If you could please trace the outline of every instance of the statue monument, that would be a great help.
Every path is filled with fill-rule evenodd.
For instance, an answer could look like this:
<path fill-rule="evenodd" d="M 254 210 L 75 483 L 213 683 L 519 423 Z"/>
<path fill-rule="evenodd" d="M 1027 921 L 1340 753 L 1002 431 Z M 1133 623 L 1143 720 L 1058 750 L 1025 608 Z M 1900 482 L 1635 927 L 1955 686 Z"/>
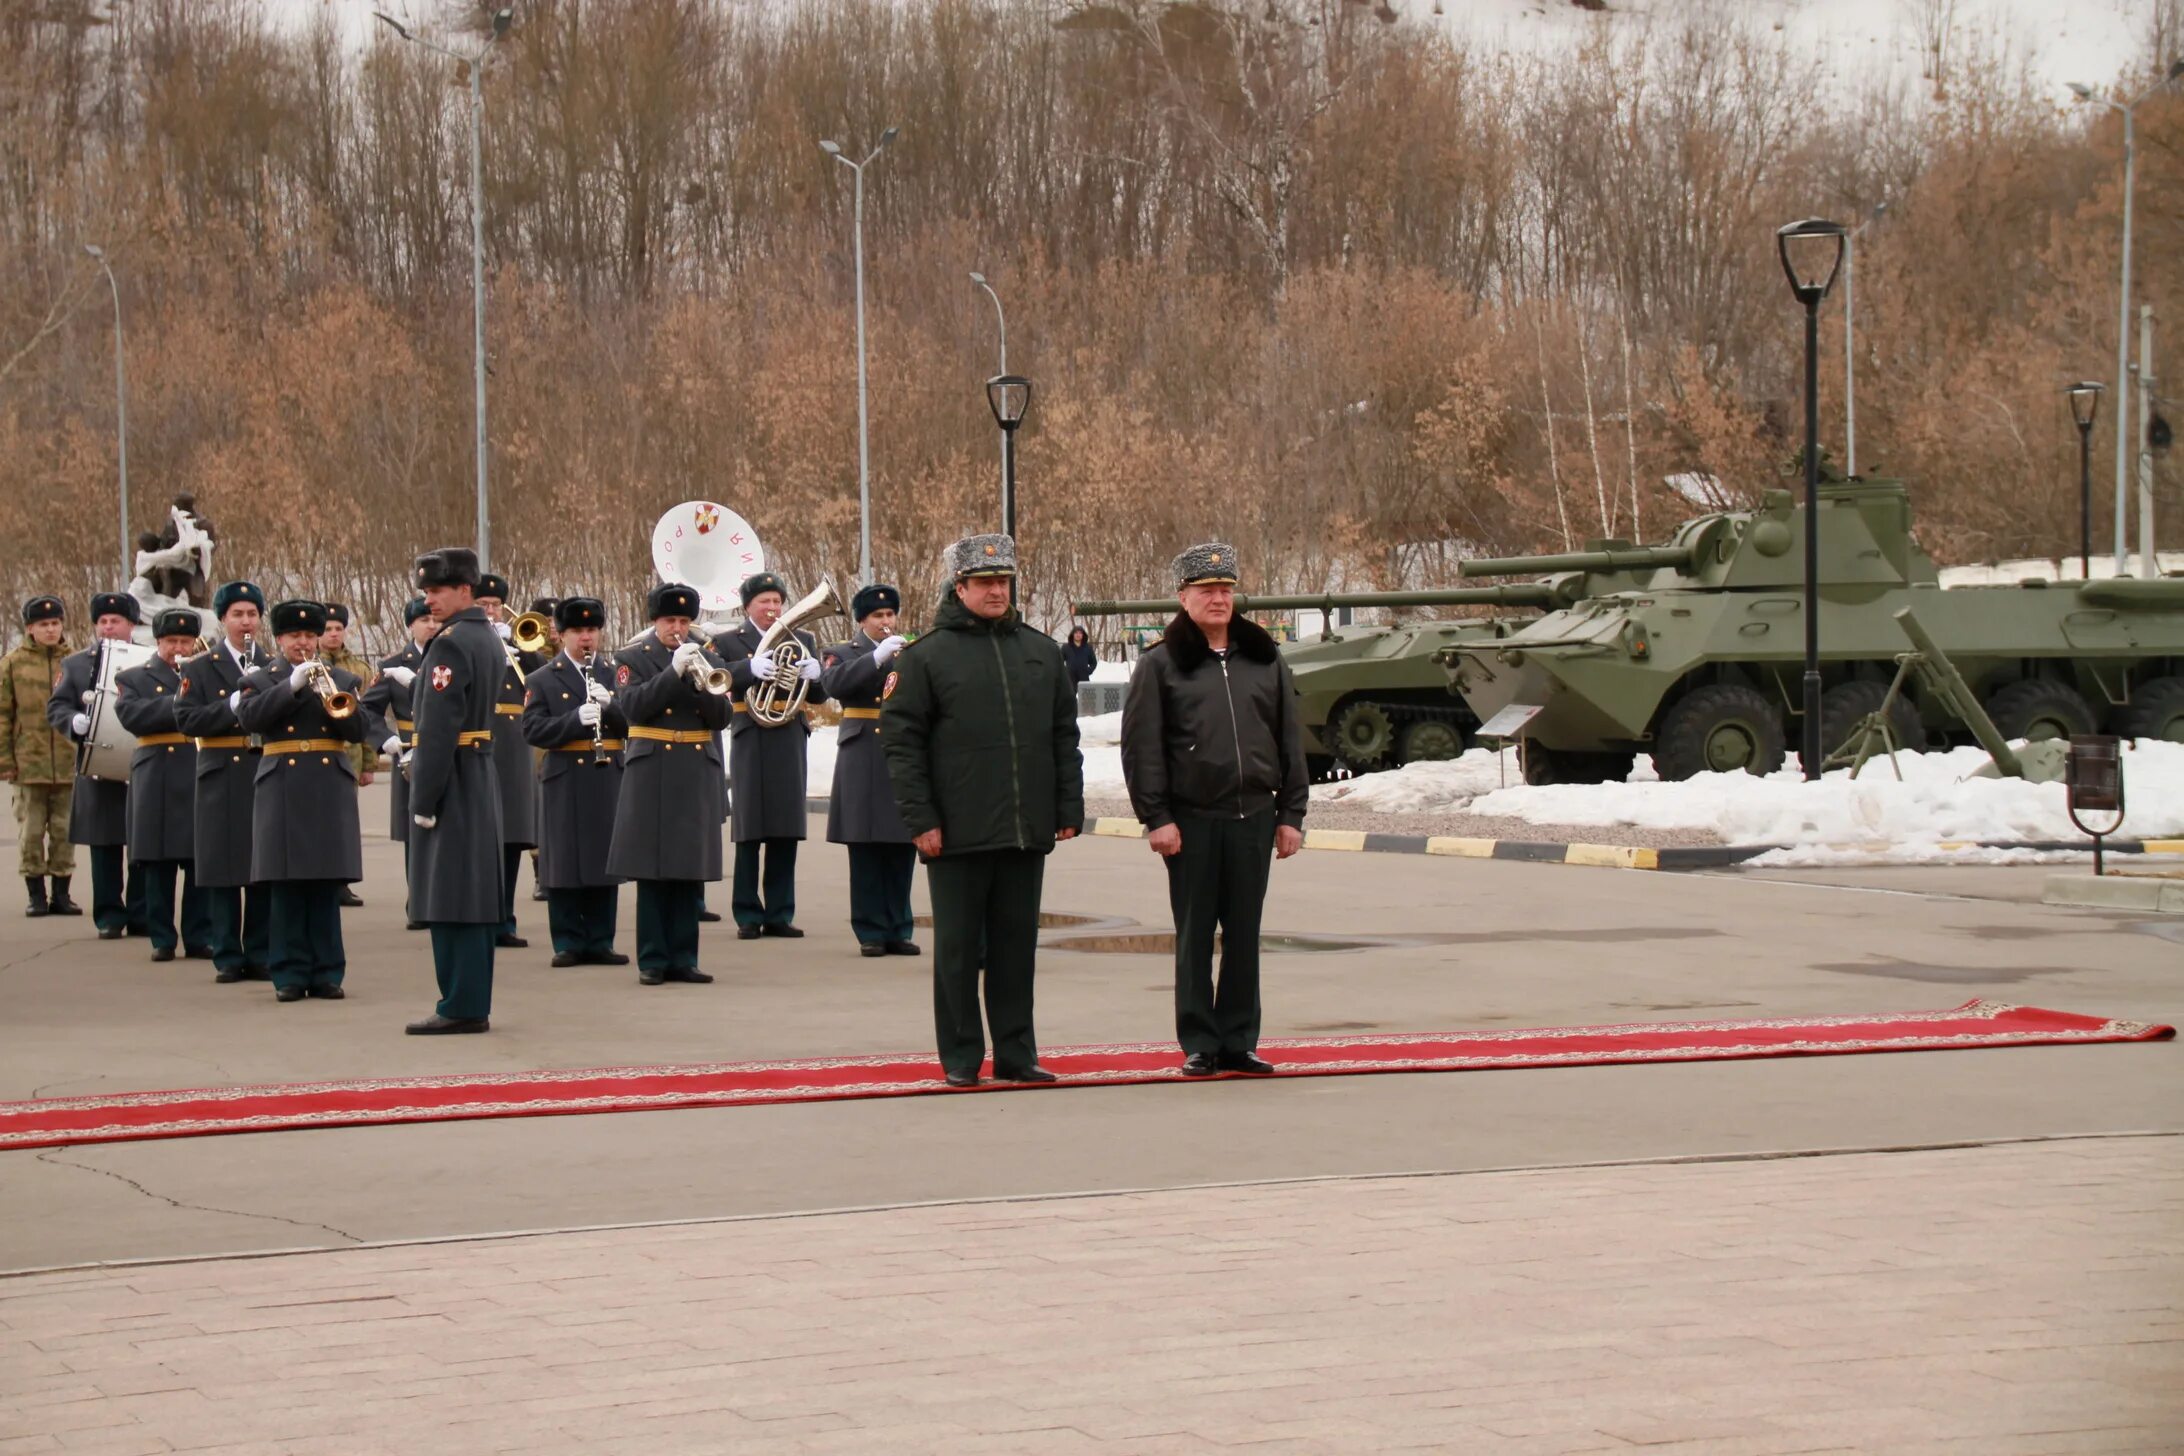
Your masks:
<path fill-rule="evenodd" d="M 138 536 L 134 578 L 128 588 L 142 608 L 141 619 L 148 624 L 160 610 L 185 608 L 197 611 L 202 635 L 211 633 L 210 601 L 211 561 L 216 539 L 211 523 L 196 513 L 194 495 L 178 494 L 168 512 L 169 522 L 161 533 L 144 532 Z"/>

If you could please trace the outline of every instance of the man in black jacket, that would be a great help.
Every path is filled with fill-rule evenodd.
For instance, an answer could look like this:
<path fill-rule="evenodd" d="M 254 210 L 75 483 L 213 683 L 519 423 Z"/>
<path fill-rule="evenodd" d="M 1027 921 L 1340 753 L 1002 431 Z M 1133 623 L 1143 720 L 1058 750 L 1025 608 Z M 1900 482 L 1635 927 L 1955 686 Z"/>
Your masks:
<path fill-rule="evenodd" d="M 1082 762 L 1072 689 L 1057 643 L 1024 625 L 1010 602 L 1016 567 L 1013 539 L 999 534 L 969 537 L 948 548 L 952 592 L 941 604 L 931 631 L 900 652 L 881 686 L 881 737 L 897 807 L 925 863 L 934 919 L 935 1019 L 940 1060 L 949 1086 L 976 1086 L 986 1050 L 979 1005 L 979 970 L 984 960 L 986 1017 L 992 1032 L 994 1077 L 1005 1082 L 1053 1082 L 1056 1076 L 1038 1065 L 1033 1025 L 1033 981 L 1044 856 L 1080 831 L 1084 816 Z"/>
<path fill-rule="evenodd" d="M 1134 810 L 1147 829 L 1148 846 L 1165 859 L 1176 931 L 1176 1017 L 1186 1076 L 1273 1070 L 1256 1052 L 1260 1023 L 1258 936 L 1271 858 L 1287 858 L 1300 848 L 1309 784 L 1292 678 L 1269 633 L 1233 612 L 1237 553 L 1226 543 L 1207 543 L 1184 551 L 1173 563 L 1182 610 L 1136 664 L 1125 700 L 1121 739 L 1124 772 Z M 1212 957 L 1217 927 L 1223 944 L 1219 987 L 1214 984 Z"/>

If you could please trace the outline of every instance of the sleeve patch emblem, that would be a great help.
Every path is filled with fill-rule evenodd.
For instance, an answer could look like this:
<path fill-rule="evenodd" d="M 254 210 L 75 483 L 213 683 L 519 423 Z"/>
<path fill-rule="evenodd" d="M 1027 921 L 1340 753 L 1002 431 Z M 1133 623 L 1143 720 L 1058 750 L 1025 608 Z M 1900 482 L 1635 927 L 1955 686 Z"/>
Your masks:
<path fill-rule="evenodd" d="M 431 684 L 435 691 L 444 691 L 452 683 L 453 677 L 452 669 L 444 664 L 433 667 L 430 676 Z"/>
<path fill-rule="evenodd" d="M 883 700 L 891 696 L 895 690 L 899 680 L 899 671 L 889 673 L 885 681 L 881 696 Z"/>
<path fill-rule="evenodd" d="M 617 687 L 624 687 L 628 685 L 632 676 L 631 669 L 626 663 L 617 668 L 615 682 Z"/>

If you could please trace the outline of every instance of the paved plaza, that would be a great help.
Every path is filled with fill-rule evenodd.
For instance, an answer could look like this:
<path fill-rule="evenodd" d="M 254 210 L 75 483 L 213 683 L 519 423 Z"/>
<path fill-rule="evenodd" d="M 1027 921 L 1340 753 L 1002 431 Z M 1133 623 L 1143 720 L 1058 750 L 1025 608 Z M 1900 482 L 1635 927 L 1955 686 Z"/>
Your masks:
<path fill-rule="evenodd" d="M 310 1131 L 0 1153 L 0 1270 L 0 1310 L 0 1451 L 514 1452 L 1257 1450 L 2063 1452 L 2184 1448 L 2184 1053 L 2176 1043 L 1160 1086 Z M 1268 957 L 1268 1036 L 1931 1010 L 1979 996 L 2173 1024 L 2184 1011 L 2184 938 L 2171 922 L 2040 906 L 2041 868 L 1656 873 L 1312 851 L 1276 868 L 1267 929 L 1318 947 Z M 492 1035 L 430 1041 L 399 1034 L 431 999 L 424 938 L 401 931 L 396 848 L 368 837 L 366 908 L 347 915 L 350 1000 L 278 1006 L 262 984 L 216 986 L 203 962 L 149 965 L 142 942 L 98 943 L 85 923 L 0 917 L 0 1099 L 249 1082 L 901 1051 L 930 1045 L 929 963 L 862 960 L 849 934 L 840 850 L 811 842 L 800 870 L 801 943 L 704 940 L 717 985 L 642 988 L 622 969 L 549 970 L 541 906 L 519 902 L 532 950 L 503 953 Z M 1165 956 L 1084 945 L 1166 928 L 1160 868 L 1140 843 L 1091 840 L 1056 851 L 1045 904 L 1084 921 L 1053 928 L 1040 967 L 1040 1034 L 1048 1046 L 1160 1037 L 1169 1021 Z"/>

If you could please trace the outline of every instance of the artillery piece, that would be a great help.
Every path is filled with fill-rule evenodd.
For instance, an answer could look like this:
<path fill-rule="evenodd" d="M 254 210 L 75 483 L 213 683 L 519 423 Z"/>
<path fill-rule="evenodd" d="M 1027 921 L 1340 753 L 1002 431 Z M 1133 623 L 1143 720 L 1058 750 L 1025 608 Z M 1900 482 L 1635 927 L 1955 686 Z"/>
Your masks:
<path fill-rule="evenodd" d="M 1481 721 L 1512 703 L 1538 706 L 1523 746 L 1528 783 L 1597 782 L 1626 777 L 1638 752 L 1651 752 L 1660 777 L 1675 780 L 1707 771 L 1773 772 L 1798 719 L 1803 655 L 1803 519 L 1789 491 L 1769 491 L 1757 509 L 1708 514 L 1688 520 L 1660 547 L 1606 541 L 1587 552 L 1466 561 L 1464 578 L 1566 571 L 1627 574 L 1629 583 L 1564 605 L 1485 639 L 1451 641 L 1438 654 L 1453 685 Z M 2184 577 L 1943 587 L 1934 563 L 1912 536 L 1909 495 L 1899 480 L 1838 480 L 1821 487 L 1818 541 L 1823 747 L 1834 748 L 1883 703 L 1903 639 L 1894 614 L 1909 606 L 1958 668 L 2002 737 L 2027 740 L 2105 731 L 2184 742 Z M 1888 706 L 1896 739 L 1914 747 L 1968 740 L 1970 727 L 1944 696 L 1917 687 Z"/>

